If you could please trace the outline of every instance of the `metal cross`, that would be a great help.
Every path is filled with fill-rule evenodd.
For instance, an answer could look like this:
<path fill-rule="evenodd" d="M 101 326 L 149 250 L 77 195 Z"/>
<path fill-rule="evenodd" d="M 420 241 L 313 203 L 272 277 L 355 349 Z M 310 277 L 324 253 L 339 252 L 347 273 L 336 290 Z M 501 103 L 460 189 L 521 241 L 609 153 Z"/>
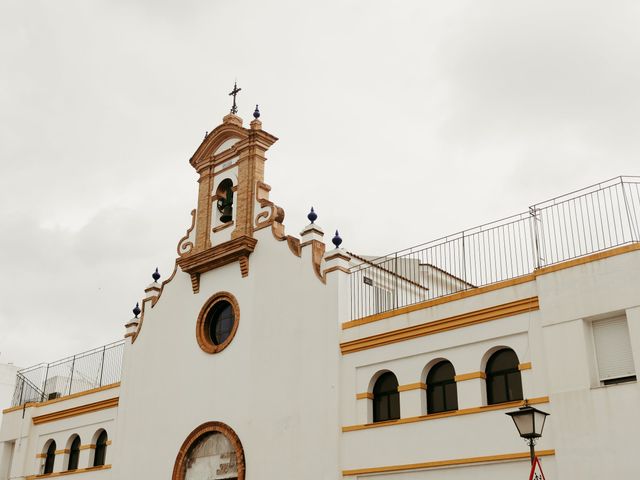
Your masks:
<path fill-rule="evenodd" d="M 237 87 L 237 82 L 234 82 L 234 89 L 228 94 L 233 97 L 233 105 L 230 111 L 232 114 L 236 114 L 238 110 L 236 103 L 236 96 L 241 90 L 242 89 Z"/>

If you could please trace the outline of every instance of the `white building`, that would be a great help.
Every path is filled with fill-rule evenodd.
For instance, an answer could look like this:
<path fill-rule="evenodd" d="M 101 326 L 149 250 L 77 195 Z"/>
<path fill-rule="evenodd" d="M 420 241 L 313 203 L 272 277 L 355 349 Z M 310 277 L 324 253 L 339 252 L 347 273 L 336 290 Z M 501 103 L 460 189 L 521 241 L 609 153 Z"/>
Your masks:
<path fill-rule="evenodd" d="M 529 451 L 506 414 L 527 402 L 551 414 L 536 449 L 548 479 L 637 478 L 635 433 L 640 427 L 640 389 L 635 378 L 640 366 L 640 179 L 620 178 L 531 208 L 529 212 L 381 258 L 350 253 L 326 244 L 314 217 L 298 238 L 285 233 L 283 209 L 270 201 L 270 187 L 264 183 L 265 152 L 277 139 L 265 131 L 257 118 L 245 129 L 240 118 L 230 113 L 203 141 L 189 161 L 199 174 L 199 193 L 190 228 L 178 243 L 176 268 L 166 281 L 149 284 L 139 314 L 126 324 L 125 341 L 19 373 L 16 404 L 5 411 L 0 437 L 0 479 L 32 479 L 74 474 L 80 479 L 364 479 L 522 479 L 529 473 Z"/>

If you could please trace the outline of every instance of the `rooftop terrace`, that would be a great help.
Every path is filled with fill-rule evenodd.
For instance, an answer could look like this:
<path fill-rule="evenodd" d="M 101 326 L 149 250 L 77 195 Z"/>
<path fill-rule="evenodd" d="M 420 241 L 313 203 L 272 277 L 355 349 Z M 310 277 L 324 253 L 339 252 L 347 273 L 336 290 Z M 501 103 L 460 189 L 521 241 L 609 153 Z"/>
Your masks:
<path fill-rule="evenodd" d="M 640 177 L 618 177 L 530 206 L 527 211 L 499 220 L 377 258 L 359 258 L 357 264 L 351 268 L 351 316 L 353 320 L 388 311 L 530 274 L 541 268 L 628 244 L 640 242 Z"/>
<path fill-rule="evenodd" d="M 31 402 L 41 402 L 54 399 L 116 383 L 120 381 L 121 376 L 124 341 L 119 341 L 49 363 L 38 364 L 18 371 L 12 406 L 22 405 Z"/>

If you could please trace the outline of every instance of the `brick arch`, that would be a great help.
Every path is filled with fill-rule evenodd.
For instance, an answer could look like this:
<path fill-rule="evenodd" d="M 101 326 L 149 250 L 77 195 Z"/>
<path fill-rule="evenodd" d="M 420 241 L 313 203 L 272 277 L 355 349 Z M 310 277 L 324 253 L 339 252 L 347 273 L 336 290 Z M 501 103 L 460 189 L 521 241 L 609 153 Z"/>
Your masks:
<path fill-rule="evenodd" d="M 235 450 L 238 473 L 237 480 L 245 480 L 245 460 L 243 448 L 239 438 L 233 429 L 224 423 L 212 421 L 202 424 L 191 432 L 184 441 L 177 455 L 173 471 L 172 480 L 184 480 L 184 468 L 188 453 L 194 444 L 204 435 L 217 432 L 223 434 L 230 442 Z"/>

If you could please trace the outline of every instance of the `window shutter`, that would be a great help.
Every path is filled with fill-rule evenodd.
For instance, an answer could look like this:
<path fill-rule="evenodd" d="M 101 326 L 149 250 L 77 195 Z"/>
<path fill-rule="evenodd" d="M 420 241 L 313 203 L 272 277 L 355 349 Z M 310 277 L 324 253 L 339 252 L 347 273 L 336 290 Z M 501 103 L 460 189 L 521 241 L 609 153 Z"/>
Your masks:
<path fill-rule="evenodd" d="M 635 375 L 635 371 L 626 317 L 622 316 L 592 322 L 592 324 L 599 376 L 601 381 Z"/>

